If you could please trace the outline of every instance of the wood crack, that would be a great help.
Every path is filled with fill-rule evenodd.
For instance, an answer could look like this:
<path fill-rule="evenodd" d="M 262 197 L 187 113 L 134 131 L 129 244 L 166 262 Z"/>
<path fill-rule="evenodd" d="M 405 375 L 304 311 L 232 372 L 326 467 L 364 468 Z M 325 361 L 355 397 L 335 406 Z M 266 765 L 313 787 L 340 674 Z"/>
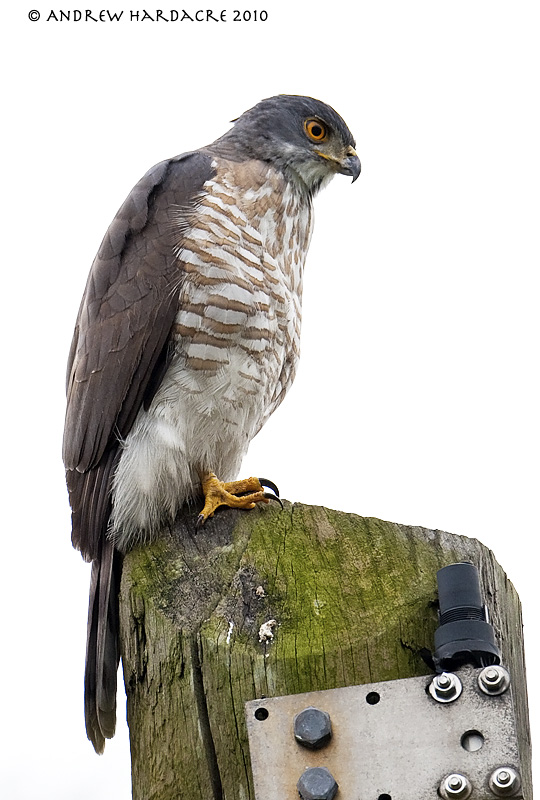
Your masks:
<path fill-rule="evenodd" d="M 208 706 L 205 692 L 202 665 L 202 650 L 198 634 L 193 634 L 190 641 L 194 695 L 197 706 L 200 731 L 212 787 L 212 800 L 223 800 L 223 789 L 214 740 L 211 729 Z"/>

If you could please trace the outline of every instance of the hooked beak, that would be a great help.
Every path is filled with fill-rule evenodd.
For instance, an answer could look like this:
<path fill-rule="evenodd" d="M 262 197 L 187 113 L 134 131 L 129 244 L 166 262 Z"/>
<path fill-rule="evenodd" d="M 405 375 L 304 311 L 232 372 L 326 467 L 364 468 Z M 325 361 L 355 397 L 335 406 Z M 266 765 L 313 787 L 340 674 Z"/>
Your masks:
<path fill-rule="evenodd" d="M 353 180 L 352 182 L 356 181 L 360 174 L 361 170 L 361 164 L 358 156 L 353 147 L 349 147 L 346 157 L 340 162 L 340 167 L 338 171 L 341 174 L 352 176 Z"/>

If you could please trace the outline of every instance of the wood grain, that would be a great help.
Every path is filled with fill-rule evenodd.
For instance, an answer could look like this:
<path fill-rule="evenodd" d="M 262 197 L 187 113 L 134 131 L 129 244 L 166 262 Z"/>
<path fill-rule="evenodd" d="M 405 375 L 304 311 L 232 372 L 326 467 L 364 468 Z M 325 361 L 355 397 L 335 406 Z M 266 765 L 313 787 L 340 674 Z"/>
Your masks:
<path fill-rule="evenodd" d="M 531 799 L 530 747 L 519 597 L 492 553 L 477 540 L 433 530 L 396 524 L 319 507 L 286 503 L 284 511 L 270 506 L 246 512 L 225 509 L 195 533 L 196 514 L 184 512 L 156 544 L 130 553 L 125 561 L 121 593 L 121 638 L 131 743 L 134 800 L 254 800 L 244 719 L 244 702 L 256 698 L 429 674 L 421 650 L 431 650 L 437 621 L 436 570 L 452 562 L 471 561 L 479 568 L 483 589 L 505 663 L 512 674 L 526 798 Z M 273 639 L 261 642 L 258 635 L 262 624 L 274 619 Z"/>

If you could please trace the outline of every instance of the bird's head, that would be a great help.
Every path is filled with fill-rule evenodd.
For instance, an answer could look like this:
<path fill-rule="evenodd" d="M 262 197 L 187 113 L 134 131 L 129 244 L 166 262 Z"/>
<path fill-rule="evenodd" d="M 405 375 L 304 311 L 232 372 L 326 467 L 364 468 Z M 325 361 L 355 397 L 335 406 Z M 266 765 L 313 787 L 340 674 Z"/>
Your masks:
<path fill-rule="evenodd" d="M 308 97 L 293 95 L 280 95 L 263 100 L 234 120 L 234 127 L 215 143 L 220 144 L 235 158 L 255 158 L 272 163 L 313 194 L 326 184 L 336 174 L 350 175 L 355 181 L 360 173 L 360 161 L 355 150 L 355 141 L 344 121 L 336 111 L 321 101 Z"/>

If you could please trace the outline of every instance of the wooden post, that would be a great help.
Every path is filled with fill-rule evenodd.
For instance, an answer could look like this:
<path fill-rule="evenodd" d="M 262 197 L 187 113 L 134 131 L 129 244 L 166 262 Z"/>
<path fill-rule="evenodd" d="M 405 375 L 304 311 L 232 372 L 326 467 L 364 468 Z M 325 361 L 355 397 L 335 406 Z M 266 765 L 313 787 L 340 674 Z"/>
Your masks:
<path fill-rule="evenodd" d="M 506 665 L 512 674 L 526 799 L 532 800 L 529 732 L 519 597 L 491 552 L 477 540 L 432 530 L 396 524 L 317 507 L 285 503 L 285 510 L 267 506 L 247 512 L 224 510 L 195 533 L 195 514 L 181 514 L 172 531 L 150 546 L 133 551 L 126 557 L 121 592 L 121 643 L 130 732 L 134 800 L 250 800 L 254 798 L 244 717 L 244 701 L 263 696 L 273 696 L 430 674 L 420 652 L 433 647 L 433 633 L 438 624 L 436 570 L 452 562 L 471 561 L 479 568 L 482 586 Z"/>

